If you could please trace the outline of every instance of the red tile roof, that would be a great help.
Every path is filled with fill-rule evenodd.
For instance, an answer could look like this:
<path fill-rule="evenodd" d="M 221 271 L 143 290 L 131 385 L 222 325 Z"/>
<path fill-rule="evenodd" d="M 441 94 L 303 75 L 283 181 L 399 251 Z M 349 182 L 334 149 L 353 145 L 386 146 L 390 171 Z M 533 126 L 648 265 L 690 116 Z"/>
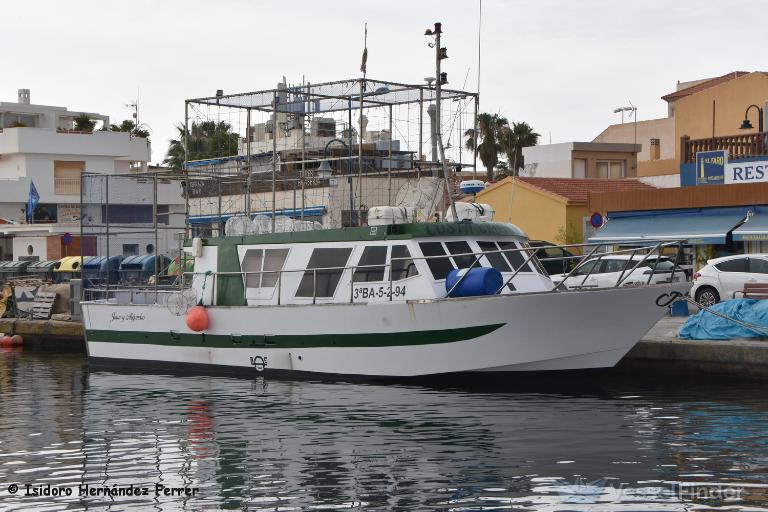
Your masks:
<path fill-rule="evenodd" d="M 607 192 L 641 190 L 652 190 L 656 188 L 637 179 L 583 179 L 561 178 L 527 177 L 516 178 L 526 184 L 564 198 L 570 203 L 587 203 L 589 194 Z"/>
<path fill-rule="evenodd" d="M 668 102 L 673 101 L 692 94 L 696 93 L 714 86 L 751 73 L 743 71 L 734 71 L 721 76 L 710 79 L 689 87 L 668 94 L 662 97 L 662 99 Z"/>

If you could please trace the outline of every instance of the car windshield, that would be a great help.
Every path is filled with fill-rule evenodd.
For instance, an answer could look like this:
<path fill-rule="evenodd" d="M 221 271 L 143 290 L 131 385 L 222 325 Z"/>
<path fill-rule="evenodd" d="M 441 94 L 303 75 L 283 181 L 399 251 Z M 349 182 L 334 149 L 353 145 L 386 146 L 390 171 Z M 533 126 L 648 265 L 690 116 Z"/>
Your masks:
<path fill-rule="evenodd" d="M 666 258 L 648 258 L 637 268 L 647 268 L 654 269 L 655 265 L 655 272 L 670 272 L 674 267 L 674 263 L 670 260 Z M 630 264 L 629 269 L 634 268 L 634 266 L 638 264 L 640 260 L 635 260 Z"/>
<path fill-rule="evenodd" d="M 626 269 L 631 269 L 635 262 L 630 262 L 625 259 L 604 259 L 604 265 L 602 271 L 604 273 L 621 272 Z"/>

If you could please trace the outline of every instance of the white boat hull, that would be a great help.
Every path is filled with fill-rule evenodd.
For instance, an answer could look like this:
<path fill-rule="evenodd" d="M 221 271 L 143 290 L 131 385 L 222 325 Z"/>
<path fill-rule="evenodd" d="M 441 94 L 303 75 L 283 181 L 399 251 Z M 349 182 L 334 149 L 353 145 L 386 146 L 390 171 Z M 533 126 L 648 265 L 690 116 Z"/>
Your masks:
<path fill-rule="evenodd" d="M 390 377 L 408 377 L 457 372 L 504 372 L 565 370 L 613 367 L 667 310 L 655 304 L 658 296 L 671 291 L 687 291 L 687 283 L 645 287 L 525 294 L 399 303 L 213 307 L 207 308 L 211 324 L 203 334 L 187 329 L 184 316 L 175 316 L 164 306 L 83 302 L 83 307 L 89 356 L 97 360 L 130 361 L 140 366 L 173 363 L 266 371 L 280 371 Z"/>

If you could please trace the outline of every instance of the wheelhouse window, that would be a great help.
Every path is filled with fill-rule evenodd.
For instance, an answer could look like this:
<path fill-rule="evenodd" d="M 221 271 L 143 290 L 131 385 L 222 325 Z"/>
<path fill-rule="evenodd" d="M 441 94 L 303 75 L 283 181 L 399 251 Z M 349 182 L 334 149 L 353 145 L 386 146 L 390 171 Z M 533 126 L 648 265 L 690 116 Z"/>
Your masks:
<path fill-rule="evenodd" d="M 275 287 L 278 279 L 278 271 L 282 270 L 283 266 L 288 255 L 288 249 L 249 249 L 246 252 L 242 265 L 243 272 L 247 272 L 245 281 L 246 283 L 246 288 L 268 288 Z"/>
<path fill-rule="evenodd" d="M 511 268 L 501 252 L 498 253 L 499 249 L 495 242 L 481 241 L 478 244 L 480 248 L 484 253 L 489 262 L 492 267 L 501 272 L 510 272 Z"/>
<path fill-rule="evenodd" d="M 445 245 L 448 250 L 453 256 L 453 260 L 457 268 L 469 268 L 475 262 L 475 256 L 471 253 L 475 252 L 470 247 L 468 243 L 464 241 L 453 241 L 451 242 L 445 242 Z"/>
<path fill-rule="evenodd" d="M 526 256 L 526 257 L 530 256 L 529 260 L 532 264 L 535 269 L 542 275 L 547 276 L 549 275 L 537 258 L 535 249 L 531 247 L 528 243 L 522 245 L 529 250 L 523 252 Z"/>
<path fill-rule="evenodd" d="M 353 282 L 379 282 L 384 280 L 384 276 L 387 250 L 387 245 L 371 246 L 365 247 L 358 263 L 358 267 L 354 270 Z"/>
<path fill-rule="evenodd" d="M 296 297 L 320 297 L 324 298 L 333 297 L 343 272 L 341 267 L 345 267 L 352 252 L 352 248 L 318 248 L 313 251 L 296 293 Z"/>
<path fill-rule="evenodd" d="M 425 257 L 436 256 L 446 256 L 444 257 L 427 258 L 426 261 L 433 276 L 437 280 L 445 279 L 450 271 L 454 269 L 454 267 L 441 242 L 420 242 L 419 246 L 422 252 Z"/>
<path fill-rule="evenodd" d="M 245 277 L 246 288 L 261 288 L 261 276 L 259 273 L 261 270 L 263 258 L 263 249 L 250 249 L 247 250 L 241 266 L 243 272 L 246 272 L 246 279 Z"/>
<path fill-rule="evenodd" d="M 504 254 L 512 267 L 513 271 L 520 269 L 519 272 L 531 272 L 531 267 L 526 262 L 527 255 L 520 251 L 518 245 L 514 242 L 498 242 L 499 248 L 504 251 Z"/>
<path fill-rule="evenodd" d="M 413 276 L 418 275 L 418 271 L 412 259 L 407 246 L 403 245 L 394 245 L 391 250 L 391 265 L 392 281 L 398 281 Z M 400 259 L 402 258 L 409 258 L 407 259 Z"/>
<path fill-rule="evenodd" d="M 265 253 L 263 265 L 263 271 L 261 283 L 262 288 L 277 286 L 276 285 L 279 275 L 278 271 L 282 270 L 283 266 L 288 255 L 288 249 L 265 249 Z"/>

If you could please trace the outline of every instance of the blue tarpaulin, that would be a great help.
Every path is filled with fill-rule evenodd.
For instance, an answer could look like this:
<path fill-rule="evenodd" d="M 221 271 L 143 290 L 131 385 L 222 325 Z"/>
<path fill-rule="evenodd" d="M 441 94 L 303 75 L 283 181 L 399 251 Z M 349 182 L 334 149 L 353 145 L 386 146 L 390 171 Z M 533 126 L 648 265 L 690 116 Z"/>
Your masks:
<path fill-rule="evenodd" d="M 702 310 L 688 319 L 679 332 L 679 337 L 683 339 L 702 340 L 728 340 L 738 338 L 763 337 L 768 334 L 768 300 L 740 299 L 735 299 L 717 303 L 709 308 L 713 311 L 748 324 L 762 327 L 762 331 L 757 331 Z"/>

